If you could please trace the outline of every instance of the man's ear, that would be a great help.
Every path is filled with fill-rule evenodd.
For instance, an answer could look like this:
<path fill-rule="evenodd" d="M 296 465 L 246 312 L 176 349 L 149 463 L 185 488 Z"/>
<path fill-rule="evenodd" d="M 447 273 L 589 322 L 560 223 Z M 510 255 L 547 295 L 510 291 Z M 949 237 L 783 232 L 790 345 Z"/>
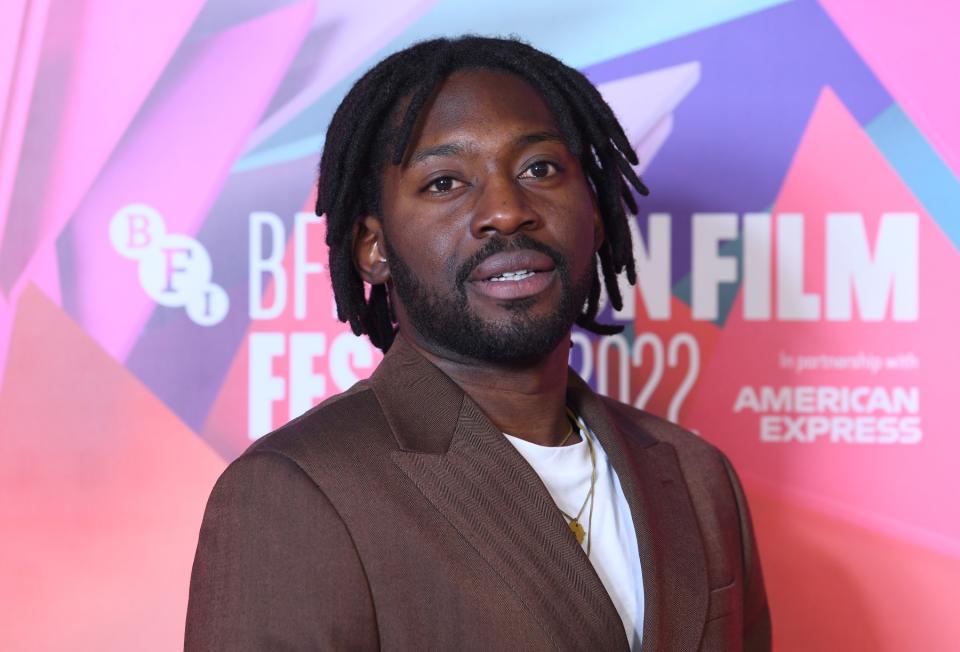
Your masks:
<path fill-rule="evenodd" d="M 390 277 L 389 268 L 385 254 L 384 236 L 380 220 L 374 216 L 367 216 L 355 223 L 353 231 L 353 258 L 355 267 L 363 280 L 372 285 L 386 284 Z"/>

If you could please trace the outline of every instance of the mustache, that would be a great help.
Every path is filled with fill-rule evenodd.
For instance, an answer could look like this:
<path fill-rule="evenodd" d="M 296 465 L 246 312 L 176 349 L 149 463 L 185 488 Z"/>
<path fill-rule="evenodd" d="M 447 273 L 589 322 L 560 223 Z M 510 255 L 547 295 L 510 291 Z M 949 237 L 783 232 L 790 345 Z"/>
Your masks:
<path fill-rule="evenodd" d="M 457 287 L 462 289 L 473 270 L 489 257 L 502 252 L 524 250 L 533 250 L 549 256 L 553 261 L 558 271 L 562 274 L 567 271 L 566 261 L 562 254 L 555 249 L 538 241 L 523 233 L 506 238 L 500 235 L 494 236 L 457 268 L 455 280 Z"/>

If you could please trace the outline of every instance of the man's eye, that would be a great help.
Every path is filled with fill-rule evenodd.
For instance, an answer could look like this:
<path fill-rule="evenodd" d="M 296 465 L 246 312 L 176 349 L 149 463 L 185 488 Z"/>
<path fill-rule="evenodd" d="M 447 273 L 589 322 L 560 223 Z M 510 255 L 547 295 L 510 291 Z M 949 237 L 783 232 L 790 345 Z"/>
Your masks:
<path fill-rule="evenodd" d="M 461 182 L 451 177 L 444 176 L 436 179 L 426 186 L 425 190 L 435 193 L 445 193 L 453 190 L 463 185 Z"/>
<path fill-rule="evenodd" d="M 544 178 L 552 175 L 558 172 L 557 166 L 552 163 L 545 161 L 537 161 L 528 167 L 520 176 L 520 178 Z"/>

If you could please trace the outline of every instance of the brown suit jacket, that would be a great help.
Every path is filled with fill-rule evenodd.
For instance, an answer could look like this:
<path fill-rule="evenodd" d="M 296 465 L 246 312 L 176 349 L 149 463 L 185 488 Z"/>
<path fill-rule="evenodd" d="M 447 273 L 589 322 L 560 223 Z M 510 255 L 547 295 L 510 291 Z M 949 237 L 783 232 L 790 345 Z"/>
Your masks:
<path fill-rule="evenodd" d="M 536 473 L 459 387 L 399 337 L 373 376 L 258 441 L 226 470 L 213 489 L 202 524 L 190 589 L 185 648 L 191 650 L 397 649 L 402 650 L 625 650 L 628 645 L 616 608 Z M 769 614 L 749 514 L 738 480 L 726 458 L 710 444 L 670 423 L 596 394 L 571 371 L 567 400 L 595 432 L 621 480 L 637 532 L 645 591 L 643 650 L 764 650 L 770 646 Z"/>

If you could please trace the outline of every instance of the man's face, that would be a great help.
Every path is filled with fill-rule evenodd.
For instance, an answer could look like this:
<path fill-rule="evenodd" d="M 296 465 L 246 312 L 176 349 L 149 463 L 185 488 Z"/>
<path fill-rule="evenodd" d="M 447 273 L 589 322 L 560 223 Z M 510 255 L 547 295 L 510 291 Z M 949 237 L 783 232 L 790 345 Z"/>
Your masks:
<path fill-rule="evenodd" d="M 393 287 L 392 297 L 401 330 L 438 355 L 503 363 L 533 361 L 546 355 L 563 342 L 584 303 L 595 271 L 594 254 L 602 238 L 596 204 L 579 162 L 567 149 L 545 103 L 531 86 L 519 77 L 487 69 L 454 72 L 442 85 L 428 110 L 422 115 L 402 166 L 387 166 L 383 180 L 381 249 L 386 256 Z"/>

